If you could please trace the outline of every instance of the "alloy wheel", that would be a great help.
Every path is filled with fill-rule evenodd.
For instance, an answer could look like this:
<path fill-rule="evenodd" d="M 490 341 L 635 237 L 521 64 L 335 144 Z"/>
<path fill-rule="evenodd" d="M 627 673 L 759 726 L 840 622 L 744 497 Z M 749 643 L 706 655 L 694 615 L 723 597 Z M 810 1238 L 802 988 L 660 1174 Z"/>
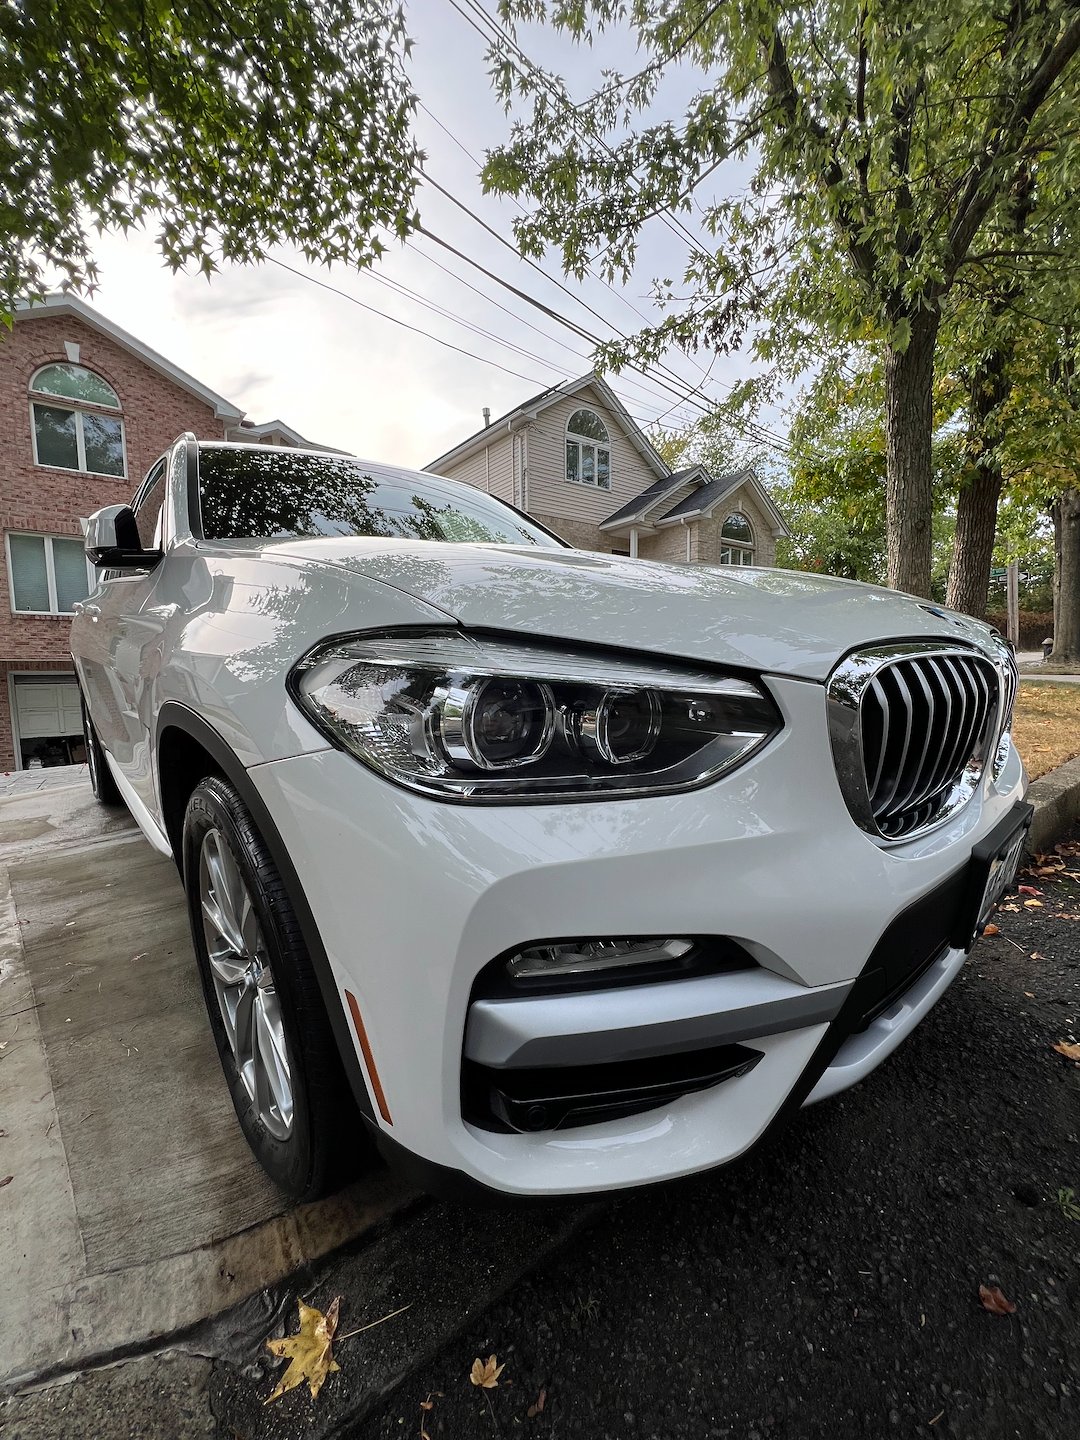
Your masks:
<path fill-rule="evenodd" d="M 277 1140 L 287 1139 L 292 1129 L 294 1101 L 291 1072 L 280 1007 L 265 938 L 249 889 L 222 831 L 210 828 L 202 839 L 199 863 L 199 899 L 210 970 L 224 1028 L 240 1079 L 264 1126 Z"/>

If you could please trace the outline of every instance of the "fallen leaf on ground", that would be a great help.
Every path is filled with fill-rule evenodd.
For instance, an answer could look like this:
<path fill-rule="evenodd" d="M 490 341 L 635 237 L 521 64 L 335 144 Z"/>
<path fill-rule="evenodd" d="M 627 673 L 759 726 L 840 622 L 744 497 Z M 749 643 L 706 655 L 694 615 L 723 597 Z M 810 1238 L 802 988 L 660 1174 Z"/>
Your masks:
<path fill-rule="evenodd" d="M 0 1180 L 0 1189 L 11 1183 L 14 1177 L 13 1175 L 9 1175 Z"/>
<path fill-rule="evenodd" d="M 539 1392 L 536 1402 L 527 1409 L 527 1418 L 534 1418 L 544 1410 L 546 1402 L 546 1389 L 542 1388 Z"/>
<path fill-rule="evenodd" d="M 989 923 L 983 928 L 982 934 L 985 936 L 995 936 L 1001 933 L 997 924 Z"/>
<path fill-rule="evenodd" d="M 1064 1041 L 1060 1041 L 1054 1044 L 1053 1049 L 1067 1058 L 1075 1062 L 1080 1063 L 1080 1044 L 1076 1043 L 1069 1043 Z"/>
<path fill-rule="evenodd" d="M 1023 902 L 1025 908 L 1043 908 L 1043 902 L 1036 899 L 1028 899 Z"/>
<path fill-rule="evenodd" d="M 1046 957 L 1038 951 L 1034 951 L 1036 952 L 1031 952 L 1030 957 L 1033 960 L 1044 960 Z"/>
<path fill-rule="evenodd" d="M 475 1386 L 486 1389 L 497 1387 L 499 1377 L 506 1365 L 498 1365 L 496 1355 L 491 1355 L 485 1363 L 478 1358 L 474 1360 L 470 1374 L 471 1383 Z"/>
<path fill-rule="evenodd" d="M 1035 887 L 1022 884 L 1017 887 L 1019 895 L 1036 896 L 1043 893 Z"/>
<path fill-rule="evenodd" d="M 264 1404 L 268 1404 L 289 1390 L 307 1381 L 312 1399 L 316 1398 L 328 1374 L 340 1369 L 332 1356 L 332 1344 L 337 1327 L 341 1296 L 331 1302 L 325 1314 L 298 1299 L 300 1329 L 296 1335 L 266 1340 L 266 1347 L 277 1357 L 290 1359 L 289 1366 Z"/>
<path fill-rule="evenodd" d="M 943 1417 L 946 1411 L 942 1410 L 930 1419 L 928 1423 L 931 1426 L 935 1426 Z"/>
<path fill-rule="evenodd" d="M 1017 1307 L 1004 1296 L 998 1286 L 988 1287 L 980 1284 L 979 1291 L 980 1300 L 985 1310 L 993 1314 L 1004 1315 L 1015 1313 Z"/>

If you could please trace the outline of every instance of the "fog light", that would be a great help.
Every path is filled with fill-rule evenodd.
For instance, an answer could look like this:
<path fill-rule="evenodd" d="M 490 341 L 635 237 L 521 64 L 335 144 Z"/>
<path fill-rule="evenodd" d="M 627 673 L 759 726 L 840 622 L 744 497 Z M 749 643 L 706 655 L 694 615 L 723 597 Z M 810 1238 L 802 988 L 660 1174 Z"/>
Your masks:
<path fill-rule="evenodd" d="M 530 979 L 539 977 L 594 973 L 603 970 L 673 961 L 685 956 L 693 947 L 692 941 L 685 939 L 647 940 L 585 940 L 530 947 L 511 957 L 507 963 L 508 974 L 515 979 Z"/>

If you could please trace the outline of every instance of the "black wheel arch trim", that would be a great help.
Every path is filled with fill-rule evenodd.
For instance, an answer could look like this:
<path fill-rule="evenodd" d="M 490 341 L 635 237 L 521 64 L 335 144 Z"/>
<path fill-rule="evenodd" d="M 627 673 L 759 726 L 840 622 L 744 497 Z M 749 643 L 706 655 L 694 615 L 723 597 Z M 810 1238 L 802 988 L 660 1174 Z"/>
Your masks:
<path fill-rule="evenodd" d="M 162 735 L 169 729 L 178 729 L 195 741 L 208 753 L 226 780 L 233 785 L 256 825 L 284 882 L 307 948 L 349 1085 L 362 1117 L 377 1129 L 372 1101 L 331 965 L 314 916 L 287 848 L 268 809 L 245 768 L 224 739 L 194 711 L 176 701 L 167 701 L 160 707 L 156 723 L 154 753 L 159 756 Z M 173 857 L 182 871 L 183 854 Z"/>

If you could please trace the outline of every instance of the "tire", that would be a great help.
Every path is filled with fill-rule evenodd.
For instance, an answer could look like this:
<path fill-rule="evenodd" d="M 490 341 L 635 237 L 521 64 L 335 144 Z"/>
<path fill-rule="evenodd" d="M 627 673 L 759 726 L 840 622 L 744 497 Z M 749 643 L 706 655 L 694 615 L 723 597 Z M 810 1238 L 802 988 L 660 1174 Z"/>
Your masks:
<path fill-rule="evenodd" d="M 103 805 L 114 807 L 123 805 L 124 801 L 106 760 L 104 750 L 101 745 L 88 713 L 85 700 L 80 697 L 85 746 L 87 754 L 87 762 L 91 788 L 96 799 Z"/>
<path fill-rule="evenodd" d="M 236 791 L 222 778 L 202 779 L 187 802 L 183 835 L 183 871 L 193 941 L 212 1031 L 236 1113 L 252 1151 L 274 1183 L 294 1201 L 312 1201 L 348 1178 L 369 1147 L 346 1081 L 321 994 L 291 902 L 270 853 Z"/>

